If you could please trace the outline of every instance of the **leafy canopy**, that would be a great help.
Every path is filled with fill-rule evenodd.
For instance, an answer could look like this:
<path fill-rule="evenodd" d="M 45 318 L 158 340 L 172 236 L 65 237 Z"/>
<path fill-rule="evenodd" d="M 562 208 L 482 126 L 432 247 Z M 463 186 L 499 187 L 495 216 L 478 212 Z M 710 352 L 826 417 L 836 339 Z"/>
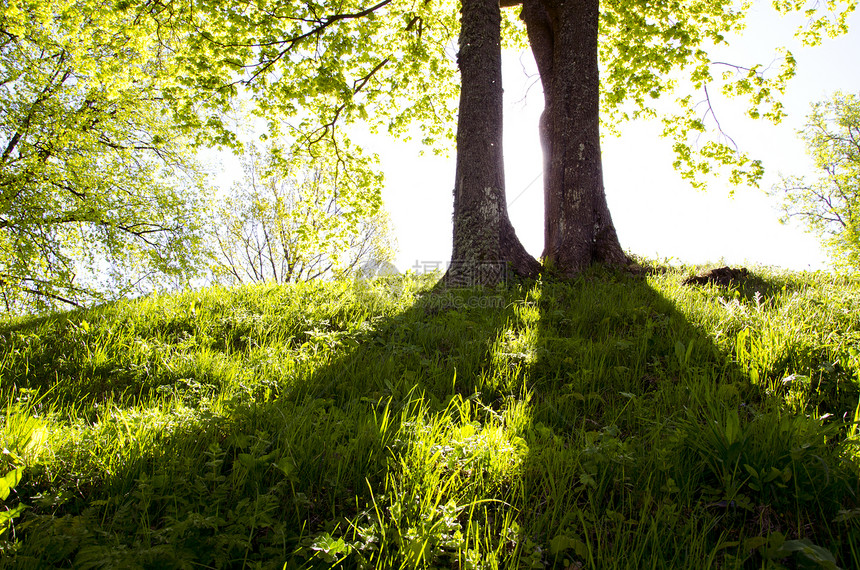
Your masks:
<path fill-rule="evenodd" d="M 384 0 L 374 5 L 356 0 L 333 2 L 228 2 L 210 0 L 199 3 L 169 2 L 143 6 L 159 30 L 169 30 L 180 53 L 177 60 L 182 67 L 176 88 L 168 94 L 181 111 L 191 109 L 189 102 L 198 93 L 210 93 L 205 103 L 214 113 L 230 104 L 233 96 L 246 92 L 255 100 L 257 113 L 271 120 L 271 128 L 286 129 L 293 140 L 309 147 L 332 134 L 336 126 L 368 120 L 374 128 L 384 127 L 394 134 L 405 135 L 413 124 L 419 124 L 428 145 L 450 134 L 450 123 L 455 114 L 456 68 L 447 47 L 454 41 L 458 19 L 456 6 L 449 2 Z M 181 115 L 192 122 L 197 114 Z"/>
<path fill-rule="evenodd" d="M 662 116 L 663 135 L 673 140 L 676 169 L 696 187 L 704 186 L 705 175 L 726 168 L 732 183 L 757 185 L 763 174 L 763 164 L 741 151 L 728 134 L 722 130 L 713 105 L 715 95 L 745 98 L 748 117 L 779 123 L 785 115 L 780 99 L 790 79 L 795 75 L 796 62 L 790 50 L 777 48 L 778 59 L 771 65 L 715 61 L 714 52 L 728 45 L 730 37 L 744 31 L 746 15 L 755 2 L 751 0 L 606 0 L 603 4 L 600 52 L 602 64 L 603 107 L 610 127 L 630 118 Z M 802 13 L 805 23 L 796 32 L 806 46 L 817 45 L 827 36 L 847 33 L 847 19 L 856 7 L 856 0 L 798 1 L 774 0 L 771 4 L 778 17 L 794 12 Z M 656 100 L 671 96 L 674 104 L 667 108 Z"/>
<path fill-rule="evenodd" d="M 452 141 L 458 80 L 453 53 L 459 24 L 457 3 L 446 0 L 382 0 L 374 4 L 352 0 L 335 2 L 263 0 L 239 3 L 211 0 L 191 6 L 177 1 L 146 7 L 161 29 L 169 29 L 183 37 L 182 86 L 218 94 L 209 104 L 226 103 L 232 95 L 245 91 L 252 95 L 259 114 L 282 126 L 296 143 L 311 147 L 340 127 L 361 121 L 399 136 L 412 136 L 416 125 L 424 141 L 442 151 Z M 740 151 L 715 120 L 709 86 L 727 96 L 746 97 L 748 116 L 779 122 L 784 114 L 780 98 L 796 67 L 792 53 L 783 49 L 780 64 L 773 70 L 762 65 L 714 61 L 711 54 L 733 34 L 741 31 L 753 0 L 604 0 L 601 9 L 602 110 L 605 124 L 612 127 L 629 118 L 663 116 L 665 136 L 673 138 L 677 169 L 696 185 L 701 185 L 703 176 L 721 165 L 728 168 L 732 182 L 757 183 L 763 172 L 762 165 Z M 817 44 L 826 36 L 844 33 L 857 0 L 774 0 L 771 4 L 777 15 L 801 13 L 806 23 L 797 32 L 807 46 Z M 507 47 L 524 45 L 526 36 L 516 10 L 506 9 L 502 40 Z M 672 105 L 658 113 L 656 100 L 672 97 Z"/>

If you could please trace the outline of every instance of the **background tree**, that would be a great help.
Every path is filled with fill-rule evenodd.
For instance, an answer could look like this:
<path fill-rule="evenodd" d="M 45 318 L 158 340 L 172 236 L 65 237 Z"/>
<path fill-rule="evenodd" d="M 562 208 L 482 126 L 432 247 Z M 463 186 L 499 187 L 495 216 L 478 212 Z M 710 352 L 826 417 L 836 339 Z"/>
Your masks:
<path fill-rule="evenodd" d="M 7 309 L 45 306 L 58 302 L 75 304 L 122 295 L 144 280 L 158 283 L 187 274 L 196 264 L 199 243 L 195 172 L 188 157 L 192 156 L 181 133 L 167 118 L 161 83 L 173 73 L 168 58 L 151 47 L 152 29 L 109 3 L 9 0 L 0 13 L 0 287 Z"/>
<path fill-rule="evenodd" d="M 856 94 L 837 92 L 829 100 L 813 104 L 806 126 L 799 132 L 815 165 L 817 176 L 812 182 L 801 176 L 782 177 L 780 184 L 773 187 L 772 192 L 781 197 L 785 219 L 797 218 L 811 230 L 821 236 L 838 264 L 857 270 L 860 266 L 860 97 Z"/>
<path fill-rule="evenodd" d="M 379 198 L 380 177 L 356 178 L 344 170 L 338 159 L 294 154 L 284 158 L 278 146 L 269 143 L 262 151 L 250 145 L 243 156 L 244 179 L 233 186 L 229 194 L 217 200 L 211 225 L 211 238 L 214 256 L 212 271 L 216 281 L 231 283 L 261 282 L 271 280 L 282 283 L 310 280 L 323 277 L 343 277 L 353 275 L 365 264 L 389 261 L 393 253 L 393 242 L 386 213 Z"/>

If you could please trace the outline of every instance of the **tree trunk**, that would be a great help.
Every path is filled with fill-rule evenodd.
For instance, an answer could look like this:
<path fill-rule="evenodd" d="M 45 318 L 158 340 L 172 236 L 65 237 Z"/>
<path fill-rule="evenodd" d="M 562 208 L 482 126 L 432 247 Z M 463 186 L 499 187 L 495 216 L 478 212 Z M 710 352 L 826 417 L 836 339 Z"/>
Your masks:
<path fill-rule="evenodd" d="M 521 17 L 526 23 L 529 39 L 538 67 L 545 93 L 545 108 L 540 121 L 540 133 L 544 155 L 545 235 L 544 262 L 546 266 L 568 276 L 576 274 L 592 263 L 626 264 L 628 260 L 621 247 L 608 209 L 603 184 L 599 128 L 599 95 L 598 44 L 599 0 L 524 0 Z"/>
<path fill-rule="evenodd" d="M 458 60 L 462 80 L 457 133 L 457 157 L 454 196 L 453 243 L 452 261 L 446 276 L 446 283 L 452 286 L 471 286 L 494 285 L 502 282 L 512 273 L 522 276 L 537 276 L 541 266 L 524 248 L 518 239 L 508 217 L 505 190 L 502 144 L 502 128 L 503 114 L 500 33 L 501 16 L 498 0 L 462 0 L 460 48 Z"/>

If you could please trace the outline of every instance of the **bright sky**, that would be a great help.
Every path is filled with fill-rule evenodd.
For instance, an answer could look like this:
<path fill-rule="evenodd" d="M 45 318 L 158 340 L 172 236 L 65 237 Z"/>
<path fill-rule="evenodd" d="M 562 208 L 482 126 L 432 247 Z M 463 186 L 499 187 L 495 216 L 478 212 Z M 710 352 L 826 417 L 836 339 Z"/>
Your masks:
<path fill-rule="evenodd" d="M 722 58 L 739 64 L 768 63 L 775 58 L 773 47 L 786 44 L 797 58 L 798 71 L 784 99 L 788 116 L 779 127 L 744 119 L 735 109 L 717 107 L 722 126 L 746 152 L 764 161 L 766 173 L 761 189 L 738 187 L 730 199 L 731 185 L 718 180 L 711 183 L 707 192 L 693 190 L 672 168 L 671 142 L 659 137 L 660 123 L 639 122 L 622 125 L 620 138 L 606 136 L 603 142 L 604 179 L 610 209 L 624 249 L 633 253 L 677 262 L 775 265 L 795 269 L 826 269 L 829 263 L 816 238 L 799 227 L 780 225 L 776 202 L 763 192 L 778 180 L 778 174 L 812 174 L 803 144 L 796 138 L 796 130 L 802 127 L 811 102 L 823 99 L 836 90 L 860 92 L 860 13 L 851 17 L 851 33 L 816 48 L 803 48 L 791 37 L 798 21 L 781 21 L 768 6 L 751 11 L 747 31 Z M 384 196 L 400 245 L 395 264 L 402 270 L 450 260 L 451 249 L 454 160 L 420 154 L 420 144 L 390 143 L 373 149 L 381 155 L 386 176 Z M 529 89 L 536 79 L 532 54 L 508 53 L 504 62 L 506 183 L 510 217 L 522 242 L 532 254 L 539 257 L 543 246 L 543 209 L 540 149 L 536 124 L 544 102 L 539 84 Z"/>

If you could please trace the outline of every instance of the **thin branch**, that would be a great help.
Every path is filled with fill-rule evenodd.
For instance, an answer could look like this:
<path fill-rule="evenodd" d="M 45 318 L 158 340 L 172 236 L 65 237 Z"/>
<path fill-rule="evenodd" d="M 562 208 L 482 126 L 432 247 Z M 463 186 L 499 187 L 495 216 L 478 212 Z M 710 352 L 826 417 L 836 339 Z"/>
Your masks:
<path fill-rule="evenodd" d="M 312 146 L 320 142 L 330 131 L 334 129 L 341 114 L 347 106 L 348 102 L 344 102 L 335 110 L 334 117 L 327 123 L 319 127 L 310 133 L 305 137 L 308 146 Z M 391 60 L 387 57 L 380 62 L 367 74 L 363 77 L 354 81 L 352 96 L 356 95 L 365 87 L 372 77 Z M 311 139 L 315 133 L 320 133 L 318 137 Z M 335 145 L 335 152 L 339 154 L 339 149 Z"/>
<path fill-rule="evenodd" d="M 716 125 L 717 129 L 721 136 L 725 138 L 734 148 L 736 152 L 739 151 L 739 147 L 732 137 L 727 134 L 722 128 L 711 101 L 707 85 L 706 83 L 703 87 L 705 95 L 705 101 L 708 107 L 708 109 L 702 118 L 706 118 L 710 114 Z"/>

